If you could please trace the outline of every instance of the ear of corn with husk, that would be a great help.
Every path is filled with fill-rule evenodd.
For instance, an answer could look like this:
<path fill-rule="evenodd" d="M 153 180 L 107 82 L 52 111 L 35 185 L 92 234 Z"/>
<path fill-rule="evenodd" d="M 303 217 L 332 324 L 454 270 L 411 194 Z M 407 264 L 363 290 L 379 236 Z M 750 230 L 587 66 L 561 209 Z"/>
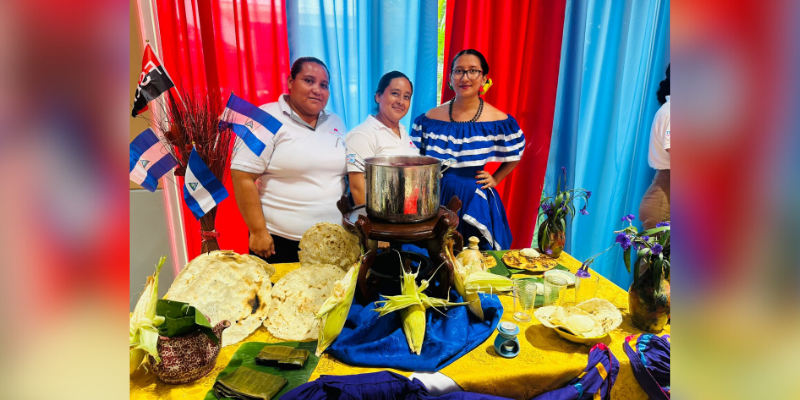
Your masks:
<path fill-rule="evenodd" d="M 146 286 L 140 297 L 130 318 L 129 333 L 130 359 L 130 374 L 133 374 L 143 362 L 148 353 L 154 357 L 157 362 L 160 362 L 156 347 L 158 338 L 158 326 L 164 321 L 164 317 L 160 317 L 156 316 L 156 305 L 158 298 L 158 281 L 160 271 L 167 257 L 161 257 L 156 267 L 156 271 L 152 276 L 148 276 Z"/>
<path fill-rule="evenodd" d="M 375 302 L 383 305 L 374 311 L 380 312 L 380 317 L 395 311 L 400 311 L 403 324 L 403 328 L 410 350 L 417 355 L 421 354 L 426 328 L 426 309 L 432 307 L 442 307 L 464 305 L 468 303 L 455 303 L 448 300 L 430 297 L 422 293 L 429 285 L 428 280 L 423 280 L 421 285 L 417 288 L 416 281 L 417 273 L 408 273 L 404 271 L 401 283 L 402 294 L 397 296 L 385 296 L 386 300 Z"/>
<path fill-rule="evenodd" d="M 342 279 L 336 281 L 331 294 L 322 305 L 316 316 L 320 321 L 319 328 L 319 339 L 315 355 L 319 356 L 330 346 L 340 333 L 346 321 L 352 302 L 357 282 L 360 266 L 360 258 L 358 263 L 353 266 Z"/>
<path fill-rule="evenodd" d="M 464 265 L 456 258 L 452 254 L 452 241 L 449 241 L 445 249 L 447 255 L 454 265 L 454 281 L 457 292 L 461 295 L 468 304 L 469 310 L 481 321 L 485 320 L 479 295 L 480 292 L 506 292 L 512 290 L 512 280 L 483 270 L 481 266 L 482 262 L 474 262 L 468 265 Z"/>

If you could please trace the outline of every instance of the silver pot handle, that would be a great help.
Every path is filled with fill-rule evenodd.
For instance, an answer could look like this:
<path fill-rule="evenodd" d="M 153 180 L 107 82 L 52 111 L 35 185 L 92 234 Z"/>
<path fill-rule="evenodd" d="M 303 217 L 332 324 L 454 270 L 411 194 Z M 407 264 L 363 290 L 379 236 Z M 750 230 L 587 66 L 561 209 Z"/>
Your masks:
<path fill-rule="evenodd" d="M 443 172 L 452 167 L 457 161 L 454 157 L 449 159 L 445 160 L 441 164 L 445 167 L 441 169 L 439 174 L 439 178 L 443 178 Z"/>

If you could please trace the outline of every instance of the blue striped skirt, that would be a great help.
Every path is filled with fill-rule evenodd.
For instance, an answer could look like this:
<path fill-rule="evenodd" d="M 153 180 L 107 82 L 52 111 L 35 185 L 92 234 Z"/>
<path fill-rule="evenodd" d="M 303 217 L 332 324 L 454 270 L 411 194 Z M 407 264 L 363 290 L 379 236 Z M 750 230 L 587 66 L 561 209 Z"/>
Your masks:
<path fill-rule="evenodd" d="M 494 189 L 481 189 L 481 185 L 476 183 L 476 173 L 484 167 L 452 168 L 446 170 L 441 181 L 440 202 L 445 206 L 454 194 L 462 201 L 462 206 L 458 213 L 459 221 L 458 231 L 463 237 L 466 245 L 470 236 L 474 236 L 480 239 L 480 248 L 484 250 L 499 250 L 510 249 L 512 238 L 502 200 Z"/>

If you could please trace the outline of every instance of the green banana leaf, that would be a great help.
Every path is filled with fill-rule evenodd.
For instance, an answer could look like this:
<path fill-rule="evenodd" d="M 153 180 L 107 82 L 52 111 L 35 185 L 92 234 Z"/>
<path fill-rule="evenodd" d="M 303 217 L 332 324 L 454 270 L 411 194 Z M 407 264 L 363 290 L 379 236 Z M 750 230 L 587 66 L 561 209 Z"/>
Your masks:
<path fill-rule="evenodd" d="M 207 318 L 193 306 L 186 303 L 163 299 L 158 299 L 156 306 L 156 316 L 162 316 L 166 319 L 159 327 L 159 335 L 167 337 L 176 337 L 196 332 L 198 329 L 208 336 L 213 343 L 219 344 L 219 339 L 213 331 L 211 326 Z"/>
<path fill-rule="evenodd" d="M 311 342 L 291 342 L 273 343 L 251 342 L 243 343 L 232 357 L 231 360 L 224 370 L 220 372 L 216 379 L 223 377 L 231 373 L 241 366 L 245 366 L 251 369 L 287 379 L 288 383 L 281 390 L 273 399 L 278 399 L 289 391 L 307 382 L 318 363 L 319 357 L 314 355 L 317 345 L 317 341 Z M 300 369 L 282 369 L 278 367 L 260 365 L 255 363 L 255 358 L 262 349 L 267 346 L 275 346 L 277 345 L 286 346 L 308 350 L 310 354 L 304 367 Z M 206 395 L 205 400 L 218 400 L 211 389 Z"/>
<path fill-rule="evenodd" d="M 510 278 L 515 274 L 522 274 L 529 273 L 529 271 L 520 269 L 509 268 L 502 262 L 502 257 L 508 250 L 502 250 L 500 251 L 486 251 L 486 253 L 494 257 L 497 263 L 495 267 L 490 268 L 488 271 L 498 275 Z M 533 276 L 526 278 L 515 278 L 518 279 L 528 280 L 543 284 L 543 277 L 541 276 Z M 543 295 L 537 293 L 534 306 L 540 308 L 543 304 Z M 569 268 L 559 264 L 552 269 L 558 269 L 560 270 L 569 271 Z"/>

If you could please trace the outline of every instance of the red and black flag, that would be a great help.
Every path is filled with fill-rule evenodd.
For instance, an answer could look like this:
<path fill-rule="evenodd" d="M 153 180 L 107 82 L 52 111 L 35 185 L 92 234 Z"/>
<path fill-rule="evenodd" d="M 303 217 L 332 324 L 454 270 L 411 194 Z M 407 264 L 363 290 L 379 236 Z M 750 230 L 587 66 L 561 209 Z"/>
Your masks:
<path fill-rule="evenodd" d="M 174 84 L 168 75 L 155 54 L 152 50 L 149 44 L 147 44 L 144 53 L 142 64 L 142 71 L 140 75 L 134 101 L 134 104 L 131 115 L 135 117 L 143 112 L 147 110 L 147 104 L 174 86 Z"/>

